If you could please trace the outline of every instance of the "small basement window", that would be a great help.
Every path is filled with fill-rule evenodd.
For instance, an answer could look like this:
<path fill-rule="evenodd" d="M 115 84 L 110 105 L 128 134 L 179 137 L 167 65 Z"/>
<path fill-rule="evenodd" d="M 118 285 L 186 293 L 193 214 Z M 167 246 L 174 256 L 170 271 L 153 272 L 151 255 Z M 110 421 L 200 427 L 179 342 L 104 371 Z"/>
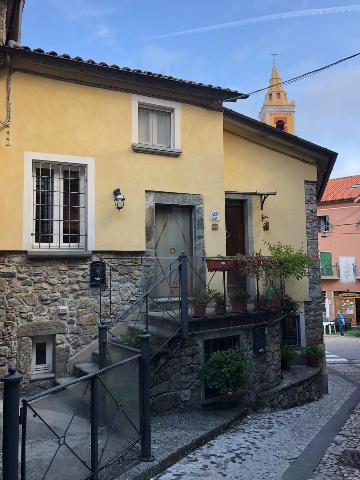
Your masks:
<path fill-rule="evenodd" d="M 54 337 L 50 335 L 51 336 L 43 336 L 33 337 L 32 342 L 32 365 L 31 372 L 33 375 L 37 374 L 52 373 L 53 369 L 53 351 Z"/>
<path fill-rule="evenodd" d="M 231 336 L 204 340 L 204 358 L 205 364 L 209 360 L 212 354 L 219 351 L 223 351 L 233 349 L 240 348 L 240 336 L 239 335 L 235 336 Z M 219 395 L 219 390 L 208 387 L 205 383 L 205 400 L 215 396 Z"/>

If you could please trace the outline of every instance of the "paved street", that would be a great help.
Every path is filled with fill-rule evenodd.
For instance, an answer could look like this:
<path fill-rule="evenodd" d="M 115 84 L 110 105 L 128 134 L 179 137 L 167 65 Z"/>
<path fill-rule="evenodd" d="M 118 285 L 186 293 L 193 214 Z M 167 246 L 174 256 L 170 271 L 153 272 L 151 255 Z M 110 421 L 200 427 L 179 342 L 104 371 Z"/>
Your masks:
<path fill-rule="evenodd" d="M 210 480 L 217 480 L 223 478 L 245 480 L 280 480 L 294 460 L 298 458 L 311 441 L 356 389 L 355 385 L 346 379 L 330 372 L 329 378 L 330 388 L 330 393 L 317 402 L 284 411 L 252 414 L 244 421 L 229 431 L 189 455 L 156 478 L 163 480 L 190 479 L 206 478 Z M 301 472 L 291 473 L 285 478 L 294 479 L 305 479 Z"/>
<path fill-rule="evenodd" d="M 326 350 L 331 354 L 336 355 L 340 358 L 345 358 L 349 360 L 360 360 L 360 338 L 353 337 L 347 336 L 342 337 L 337 335 L 326 335 L 325 338 Z"/>
<path fill-rule="evenodd" d="M 300 480 L 304 479 L 321 480 L 360 479 L 360 471 L 343 464 L 344 451 L 357 448 L 360 443 L 360 435 L 354 426 L 360 425 L 360 406 L 352 412 L 360 397 L 360 339 L 352 337 L 326 336 L 326 348 L 329 367 L 329 395 L 324 396 L 320 401 L 285 411 L 252 414 L 244 421 L 229 431 L 195 451 L 155 478 L 159 480 L 195 479 L 205 478 L 212 480 L 224 478 L 244 480 L 281 480 Z M 313 474 L 308 465 L 315 460 L 314 466 L 319 463 Z"/>

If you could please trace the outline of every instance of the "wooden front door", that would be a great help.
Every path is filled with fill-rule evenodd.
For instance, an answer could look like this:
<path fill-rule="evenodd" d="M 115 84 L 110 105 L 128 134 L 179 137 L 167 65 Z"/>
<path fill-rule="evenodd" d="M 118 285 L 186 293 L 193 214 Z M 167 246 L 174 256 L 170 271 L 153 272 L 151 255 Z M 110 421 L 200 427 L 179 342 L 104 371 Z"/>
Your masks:
<path fill-rule="evenodd" d="M 246 234 L 245 211 L 245 201 L 239 200 L 226 200 L 225 209 L 226 235 L 226 256 L 233 256 L 239 253 L 244 255 L 246 252 Z M 229 294 L 233 291 L 246 288 L 246 279 L 241 275 L 236 272 L 228 272 L 227 281 Z"/>
<path fill-rule="evenodd" d="M 190 257 L 192 257 L 193 248 L 192 247 L 193 242 L 192 229 L 192 208 L 188 207 L 165 205 L 156 205 L 155 210 L 155 234 L 156 278 L 161 278 L 160 275 L 166 272 L 166 267 L 179 257 L 183 251 Z M 178 289 L 171 288 L 170 279 L 160 283 L 156 290 L 156 296 L 162 298 L 177 297 L 179 294 Z M 191 289 L 191 281 L 190 268 L 189 272 L 188 284 Z"/>

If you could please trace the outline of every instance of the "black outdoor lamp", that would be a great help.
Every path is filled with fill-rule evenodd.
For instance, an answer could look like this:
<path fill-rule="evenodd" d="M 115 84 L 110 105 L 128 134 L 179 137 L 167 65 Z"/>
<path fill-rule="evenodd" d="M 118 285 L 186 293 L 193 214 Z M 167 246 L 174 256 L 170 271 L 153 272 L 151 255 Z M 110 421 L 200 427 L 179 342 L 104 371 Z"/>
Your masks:
<path fill-rule="evenodd" d="M 119 210 L 123 209 L 125 204 L 125 197 L 122 193 L 120 189 L 121 188 L 115 188 L 113 192 L 115 207 Z"/>

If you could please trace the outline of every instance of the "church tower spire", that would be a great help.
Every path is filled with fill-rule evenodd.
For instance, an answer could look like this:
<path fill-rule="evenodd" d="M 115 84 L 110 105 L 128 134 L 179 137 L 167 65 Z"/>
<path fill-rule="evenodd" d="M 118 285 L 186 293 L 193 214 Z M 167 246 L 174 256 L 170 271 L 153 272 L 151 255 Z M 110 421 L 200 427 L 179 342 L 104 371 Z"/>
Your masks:
<path fill-rule="evenodd" d="M 263 105 L 259 116 L 259 120 L 269 125 L 292 134 L 295 134 L 295 102 L 288 102 L 288 97 L 281 80 L 274 57 L 272 68 L 271 77 L 269 81 L 269 87 L 266 93 Z"/>

